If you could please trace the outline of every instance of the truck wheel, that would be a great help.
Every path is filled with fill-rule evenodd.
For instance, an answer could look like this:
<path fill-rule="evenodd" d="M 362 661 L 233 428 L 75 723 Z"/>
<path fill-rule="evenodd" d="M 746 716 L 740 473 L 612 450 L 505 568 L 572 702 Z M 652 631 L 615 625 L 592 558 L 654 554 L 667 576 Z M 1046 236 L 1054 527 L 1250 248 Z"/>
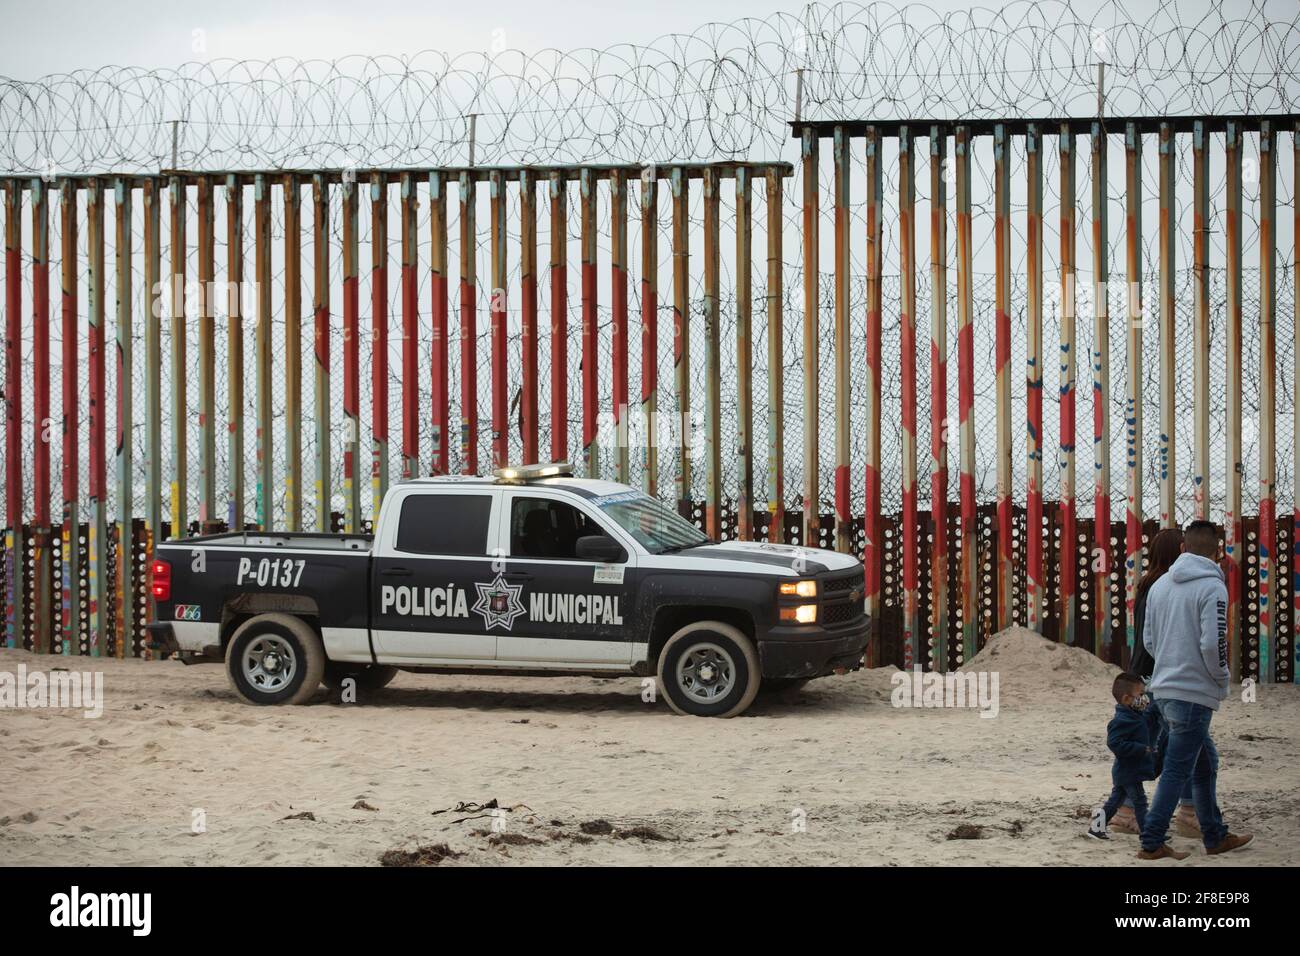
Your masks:
<path fill-rule="evenodd" d="M 326 662 L 323 646 L 316 632 L 300 618 L 282 613 L 266 613 L 248 620 L 237 629 L 229 643 L 226 654 L 227 675 L 234 690 L 245 702 L 262 705 L 289 703 L 301 704 L 310 699 L 321 683 Z"/>
<path fill-rule="evenodd" d="M 687 625 L 672 635 L 659 657 L 657 676 L 660 689 L 672 708 L 680 714 L 699 716 L 732 717 L 745 711 L 754 700 L 761 682 L 759 661 L 753 643 L 734 626 L 718 621 L 703 621 Z"/>
<path fill-rule="evenodd" d="M 326 687 L 332 690 L 338 690 L 345 679 L 352 678 L 356 683 L 357 688 L 363 690 L 378 690 L 390 683 L 398 673 L 398 669 L 393 666 L 369 664 L 371 665 L 326 662 L 322 681 Z"/>

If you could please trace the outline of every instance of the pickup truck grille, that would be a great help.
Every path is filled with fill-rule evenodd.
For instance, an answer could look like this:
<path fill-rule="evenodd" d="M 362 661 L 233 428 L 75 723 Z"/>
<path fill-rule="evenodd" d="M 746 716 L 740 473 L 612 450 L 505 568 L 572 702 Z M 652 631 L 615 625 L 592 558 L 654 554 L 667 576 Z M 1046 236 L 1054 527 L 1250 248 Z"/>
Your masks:
<path fill-rule="evenodd" d="M 865 578 L 863 569 L 859 568 L 844 572 L 837 572 L 820 579 L 822 598 L 821 626 L 828 628 L 836 628 L 850 625 L 861 620 L 865 613 L 864 606 Z"/>
<path fill-rule="evenodd" d="M 822 624 L 826 627 L 834 627 L 849 623 L 862 616 L 864 612 L 862 602 L 842 602 L 826 604 L 824 608 Z"/>
<path fill-rule="evenodd" d="M 851 591 L 855 588 L 865 588 L 864 570 L 860 568 L 845 573 L 837 572 L 835 576 L 829 576 L 822 581 L 823 594 L 830 595 Z"/>

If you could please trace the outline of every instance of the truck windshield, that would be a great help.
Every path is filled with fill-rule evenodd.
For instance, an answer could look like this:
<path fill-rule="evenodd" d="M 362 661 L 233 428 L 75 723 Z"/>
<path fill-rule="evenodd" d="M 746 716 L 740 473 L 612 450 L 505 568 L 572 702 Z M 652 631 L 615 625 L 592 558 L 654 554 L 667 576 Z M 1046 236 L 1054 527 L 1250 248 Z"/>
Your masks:
<path fill-rule="evenodd" d="M 651 553 L 660 554 L 706 544 L 710 539 L 682 517 L 659 501 L 640 492 L 631 491 L 596 498 L 592 501 L 609 517 L 629 533 Z"/>

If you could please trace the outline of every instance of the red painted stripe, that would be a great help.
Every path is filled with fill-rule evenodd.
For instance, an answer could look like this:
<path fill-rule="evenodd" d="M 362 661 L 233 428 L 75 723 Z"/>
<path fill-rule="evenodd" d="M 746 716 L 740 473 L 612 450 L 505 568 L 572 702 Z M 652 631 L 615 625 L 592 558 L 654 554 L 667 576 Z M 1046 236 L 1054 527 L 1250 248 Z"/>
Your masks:
<path fill-rule="evenodd" d="M 386 444 L 389 437 L 388 404 L 388 289 L 387 248 L 383 252 L 385 264 L 372 268 L 371 290 L 372 324 L 371 400 L 372 406 L 372 432 L 374 440 Z M 373 477 L 378 475 L 378 461 L 373 463 Z M 404 375 L 406 370 L 404 361 Z"/>
<path fill-rule="evenodd" d="M 6 492 L 6 523 L 9 528 L 18 529 L 22 523 L 22 476 L 21 457 L 22 451 L 21 432 L 22 380 L 21 339 L 21 260 L 18 248 L 5 248 L 6 274 L 5 300 L 6 306 L 5 366 L 6 462 L 5 486 Z M 7 206 L 9 214 L 17 214 L 17 204 Z"/>

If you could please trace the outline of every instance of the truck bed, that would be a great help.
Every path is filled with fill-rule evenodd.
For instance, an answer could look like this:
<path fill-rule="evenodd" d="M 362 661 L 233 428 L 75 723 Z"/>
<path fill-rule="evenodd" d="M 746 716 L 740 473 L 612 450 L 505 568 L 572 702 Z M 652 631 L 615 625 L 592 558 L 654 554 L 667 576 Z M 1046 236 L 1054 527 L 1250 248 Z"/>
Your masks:
<path fill-rule="evenodd" d="M 227 532 L 159 542 L 162 547 L 185 547 L 192 546 L 233 548 L 238 549 L 268 549 L 277 548 L 322 551 L 332 550 L 368 552 L 373 545 L 373 535 L 353 534 L 355 535 L 309 532 Z"/>

